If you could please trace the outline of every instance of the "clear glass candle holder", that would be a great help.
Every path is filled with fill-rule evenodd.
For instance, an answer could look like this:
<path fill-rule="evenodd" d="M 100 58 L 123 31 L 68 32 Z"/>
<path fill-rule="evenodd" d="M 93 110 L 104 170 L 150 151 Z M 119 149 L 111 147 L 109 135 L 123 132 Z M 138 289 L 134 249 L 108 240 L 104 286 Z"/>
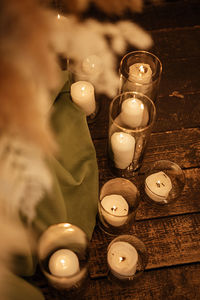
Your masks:
<path fill-rule="evenodd" d="M 145 95 L 135 92 L 126 92 L 116 96 L 111 102 L 109 112 L 109 125 L 108 148 L 108 162 L 112 172 L 117 176 L 120 177 L 130 178 L 138 174 L 139 170 L 141 167 L 147 144 L 155 121 L 156 113 L 156 109 L 152 100 Z"/>
<path fill-rule="evenodd" d="M 87 57 L 86 57 L 81 61 L 75 63 L 71 62 L 69 62 L 68 67 L 69 73 L 70 71 L 71 82 L 75 83 L 80 82 L 89 82 L 94 88 L 95 105 L 95 109 L 89 114 L 87 114 L 87 119 L 88 123 L 90 123 L 94 122 L 98 113 L 100 108 L 100 104 L 98 100 L 98 96 L 95 91 L 95 85 L 96 83 L 99 79 L 101 75 L 102 71 L 101 57 L 98 55 L 94 54 Z M 83 109 L 84 107 L 84 102 L 83 103 Z M 85 100 L 83 98 L 82 101 L 84 101 Z"/>
<path fill-rule="evenodd" d="M 185 177 L 183 172 L 181 168 L 175 163 L 171 161 L 167 160 L 161 160 L 154 163 L 145 176 L 143 194 L 144 192 L 144 199 L 151 204 L 158 206 L 165 206 L 175 202 L 180 195 L 184 187 L 185 181 Z"/>
<path fill-rule="evenodd" d="M 123 285 L 126 283 L 131 283 L 142 274 L 145 269 L 148 262 L 148 253 L 145 245 L 140 239 L 135 236 L 129 235 L 120 235 L 111 241 L 107 249 L 107 262 L 109 270 L 108 274 L 108 278 L 113 281 L 113 280 L 118 284 L 122 283 Z"/>
<path fill-rule="evenodd" d="M 157 98 L 159 87 L 162 71 L 162 64 L 158 57 L 151 53 L 146 51 L 134 51 L 125 55 L 122 59 L 120 63 L 120 67 L 119 71 L 120 75 L 120 93 L 127 91 L 134 91 L 142 93 L 146 95 L 155 102 Z"/>
<path fill-rule="evenodd" d="M 131 228 L 135 221 L 136 214 L 140 199 L 140 195 L 138 190 L 135 184 L 128 180 L 123 178 L 115 178 L 106 182 L 102 187 L 100 191 L 100 196 L 98 204 L 98 208 L 99 226 L 103 231 L 111 235 L 116 235 L 129 232 Z"/>
<path fill-rule="evenodd" d="M 74 225 L 67 223 L 60 223 L 51 226 L 47 228 L 41 236 L 38 243 L 38 253 L 39 263 L 42 271 L 45 276 L 50 284 L 55 288 L 59 290 L 63 290 L 71 294 L 75 294 L 80 292 L 88 276 L 88 261 L 89 255 L 88 244 L 88 239 L 85 233 L 78 227 Z"/>

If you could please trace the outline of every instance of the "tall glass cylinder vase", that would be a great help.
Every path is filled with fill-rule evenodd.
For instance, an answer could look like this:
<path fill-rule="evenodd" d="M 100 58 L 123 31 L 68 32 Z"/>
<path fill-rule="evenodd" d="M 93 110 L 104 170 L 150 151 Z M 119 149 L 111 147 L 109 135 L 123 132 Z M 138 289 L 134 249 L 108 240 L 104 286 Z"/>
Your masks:
<path fill-rule="evenodd" d="M 119 91 L 120 93 L 128 91 L 134 91 L 142 93 L 146 95 L 155 103 L 157 98 L 162 71 L 162 64 L 158 57 L 151 53 L 146 51 L 134 51 L 125 55 L 122 59 L 120 63 L 120 67 L 119 71 L 120 75 L 120 86 Z"/>
<path fill-rule="evenodd" d="M 130 178 L 137 174 L 141 166 L 149 138 L 154 124 L 156 113 L 156 109 L 152 100 L 145 95 L 137 92 L 126 92 L 118 95 L 113 99 L 110 105 L 109 116 L 109 131 L 108 144 L 109 164 L 114 174 L 120 177 Z"/>

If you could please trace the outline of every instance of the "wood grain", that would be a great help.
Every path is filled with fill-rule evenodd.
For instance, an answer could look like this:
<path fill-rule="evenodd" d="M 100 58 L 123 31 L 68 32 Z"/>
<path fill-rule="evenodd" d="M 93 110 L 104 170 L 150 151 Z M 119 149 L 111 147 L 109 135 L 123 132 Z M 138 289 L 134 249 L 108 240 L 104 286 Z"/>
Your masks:
<path fill-rule="evenodd" d="M 159 5 L 150 5 L 144 8 L 143 12 L 140 14 L 132 14 L 130 13 L 125 16 L 144 27 L 145 29 L 149 30 L 173 28 L 179 27 L 192 26 L 199 25 L 200 5 L 199 0 L 183 1 L 171 1 L 163 3 Z"/>
<path fill-rule="evenodd" d="M 191 128 L 189 129 L 185 129 L 174 131 L 170 131 L 158 133 L 152 133 L 149 142 L 144 159 L 142 169 L 141 167 L 141 172 L 146 172 L 147 168 L 151 167 L 154 162 L 158 160 L 165 159 L 170 160 L 178 164 L 182 168 L 194 168 L 200 166 L 200 128 Z M 108 166 L 107 149 L 107 139 L 102 139 L 100 140 L 95 140 L 94 143 L 96 150 L 98 160 L 100 180 L 103 180 L 108 177 L 109 178 L 112 174 Z"/>
<path fill-rule="evenodd" d="M 167 96 L 159 97 L 156 105 L 157 113 L 157 119 L 152 132 L 156 132 L 169 131 L 176 130 L 184 128 L 189 128 L 200 127 L 200 92 L 194 92 L 186 94 L 179 91 L 183 98 L 178 97 L 173 95 L 173 90 L 170 95 L 169 92 Z M 94 122 L 89 125 L 90 132 L 93 140 L 98 139 L 106 138 L 108 134 L 108 130 L 109 106 L 111 100 L 105 97 L 106 96 L 102 96 L 97 99 L 100 103 L 100 110 Z M 187 111 L 187 114 L 184 112 Z"/>
<path fill-rule="evenodd" d="M 169 266 L 178 265 L 200 261 L 200 240 L 199 236 L 200 228 L 200 214 L 191 214 L 189 215 L 184 215 L 141 221 L 137 221 L 130 232 L 130 234 L 135 235 L 141 239 L 145 244 L 149 255 L 149 259 L 147 269 L 152 269 Z M 96 228 L 91 242 L 90 261 L 90 274 L 91 278 L 95 278 L 103 276 L 106 276 L 108 271 L 106 257 L 107 246 L 114 237 L 109 236 L 101 231 L 99 228 Z"/>
<path fill-rule="evenodd" d="M 107 16 L 91 7 L 86 16 L 94 16 L 101 20 L 115 22 L 120 19 L 129 19 L 140 25 L 150 33 L 154 41 L 153 47 L 149 50 L 159 57 L 163 65 L 163 72 L 161 80 L 158 100 L 156 104 L 157 112 L 157 117 L 144 159 L 140 175 L 132 180 L 142 192 L 144 180 L 144 175 L 156 160 L 167 159 L 175 162 L 183 168 L 186 180 L 184 189 L 175 203 L 166 208 L 159 209 L 149 205 L 142 196 L 135 223 L 129 234 L 138 236 L 145 243 L 149 256 L 147 268 L 139 280 L 128 286 L 116 284 L 107 277 L 108 273 L 106 258 L 107 246 L 114 237 L 107 235 L 96 226 L 90 245 L 90 258 L 89 265 L 90 277 L 84 293 L 77 298 L 55 290 L 48 286 L 46 280 L 39 270 L 29 281 L 41 289 L 47 300 L 62 300 L 66 299 L 93 300 L 185 300 L 200 300 L 200 203 L 199 199 L 200 191 L 200 88 L 199 80 L 200 76 L 200 54 L 199 50 L 200 40 L 200 0 L 192 0 L 162 1 L 161 5 L 152 5 L 152 1 L 147 0 L 148 4 L 144 6 L 144 11 L 139 14 L 129 12 L 121 17 Z M 97 95 L 97 100 L 100 104 L 100 110 L 94 122 L 88 125 L 93 140 L 97 155 L 99 170 L 99 182 L 101 187 L 103 183 L 116 176 L 108 168 L 107 150 L 108 112 L 111 99 L 103 95 Z M 134 47 L 129 47 L 126 52 L 136 50 Z M 118 57 L 119 61 L 123 57 Z"/>
<path fill-rule="evenodd" d="M 85 291 L 81 296 L 77 297 L 71 296 L 60 292 L 50 287 L 41 273 L 38 271 L 35 277 L 29 279 L 30 282 L 39 288 L 43 293 L 46 300 L 76 300 L 120 300 L 124 299 L 133 300 L 158 300 L 156 299 L 163 300 L 198 300 L 200 293 L 200 278 L 198 275 L 200 272 L 200 264 L 193 264 L 189 265 L 185 265 L 176 267 L 165 268 L 158 270 L 146 270 L 138 280 L 127 286 L 126 284 L 121 285 L 117 284 L 113 281 L 111 281 L 106 278 L 100 278 L 97 280 L 89 279 L 85 287 Z"/>

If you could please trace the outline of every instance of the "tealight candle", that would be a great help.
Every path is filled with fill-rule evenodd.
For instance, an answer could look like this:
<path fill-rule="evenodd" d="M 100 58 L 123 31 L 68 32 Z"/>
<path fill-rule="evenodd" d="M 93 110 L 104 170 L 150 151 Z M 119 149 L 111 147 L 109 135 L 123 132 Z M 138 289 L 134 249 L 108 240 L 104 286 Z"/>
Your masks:
<path fill-rule="evenodd" d="M 151 87 L 146 86 L 145 85 L 149 84 L 152 80 L 152 72 L 151 68 L 149 64 L 141 63 L 135 63 L 129 67 L 129 80 L 136 83 L 137 83 L 145 86 L 139 86 L 138 87 L 138 91 L 143 93 L 145 94 L 149 91 L 147 90 Z"/>
<path fill-rule="evenodd" d="M 107 254 L 107 261 L 112 273 L 117 277 L 121 279 L 126 276 L 133 276 L 136 272 L 138 259 L 138 255 L 137 251 L 134 246 L 133 247 L 130 243 L 123 241 L 117 241 L 119 242 L 114 242 L 110 247 Z"/>
<path fill-rule="evenodd" d="M 106 196 L 102 199 L 101 204 L 104 210 L 101 210 L 103 216 L 107 222 L 113 226 L 117 226 L 116 227 L 123 225 L 126 222 L 129 209 L 129 206 L 127 202 L 124 198 L 123 196 L 116 194 L 112 194 Z"/>
<path fill-rule="evenodd" d="M 77 255 L 72 251 L 68 249 L 60 249 L 52 254 L 49 261 L 49 269 L 52 275 L 54 275 L 60 277 L 67 277 L 72 276 L 80 271 L 79 261 Z"/>
<path fill-rule="evenodd" d="M 89 82 L 85 81 L 77 81 L 71 85 L 71 95 L 72 99 L 85 113 L 88 116 L 95 112 L 96 106 L 95 100 L 94 89 L 93 85 Z"/>
<path fill-rule="evenodd" d="M 132 161 L 134 156 L 135 144 L 135 138 L 129 134 L 128 133 L 120 132 L 115 132 L 111 137 L 111 144 L 114 157 L 115 166 L 120 169 L 125 169 L 130 165 Z"/>
<path fill-rule="evenodd" d="M 153 200 L 157 202 L 164 202 L 167 198 L 172 188 L 172 183 L 170 178 L 162 171 L 155 173 L 148 176 L 145 181 L 145 191 L 148 196 Z"/>
<path fill-rule="evenodd" d="M 146 107 L 142 102 L 141 100 L 134 98 L 128 98 L 130 99 L 126 99 L 122 104 L 121 110 L 120 117 L 123 123 L 131 128 L 134 128 L 142 126 L 146 126 L 148 122 L 149 116 L 148 111 Z"/>

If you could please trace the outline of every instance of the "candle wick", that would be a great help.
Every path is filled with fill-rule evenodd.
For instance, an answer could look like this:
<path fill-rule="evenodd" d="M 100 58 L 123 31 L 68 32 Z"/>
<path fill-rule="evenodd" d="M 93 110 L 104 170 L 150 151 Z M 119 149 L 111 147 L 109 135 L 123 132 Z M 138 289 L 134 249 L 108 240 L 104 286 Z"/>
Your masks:
<path fill-rule="evenodd" d="M 118 208 L 115 206 L 114 206 L 110 209 L 113 211 L 117 211 Z"/>
<path fill-rule="evenodd" d="M 160 182 L 156 182 L 157 187 L 161 188 L 160 187 L 161 185 L 160 186 Z"/>
<path fill-rule="evenodd" d="M 126 260 L 126 257 L 119 257 L 119 261 L 122 262 Z"/>

